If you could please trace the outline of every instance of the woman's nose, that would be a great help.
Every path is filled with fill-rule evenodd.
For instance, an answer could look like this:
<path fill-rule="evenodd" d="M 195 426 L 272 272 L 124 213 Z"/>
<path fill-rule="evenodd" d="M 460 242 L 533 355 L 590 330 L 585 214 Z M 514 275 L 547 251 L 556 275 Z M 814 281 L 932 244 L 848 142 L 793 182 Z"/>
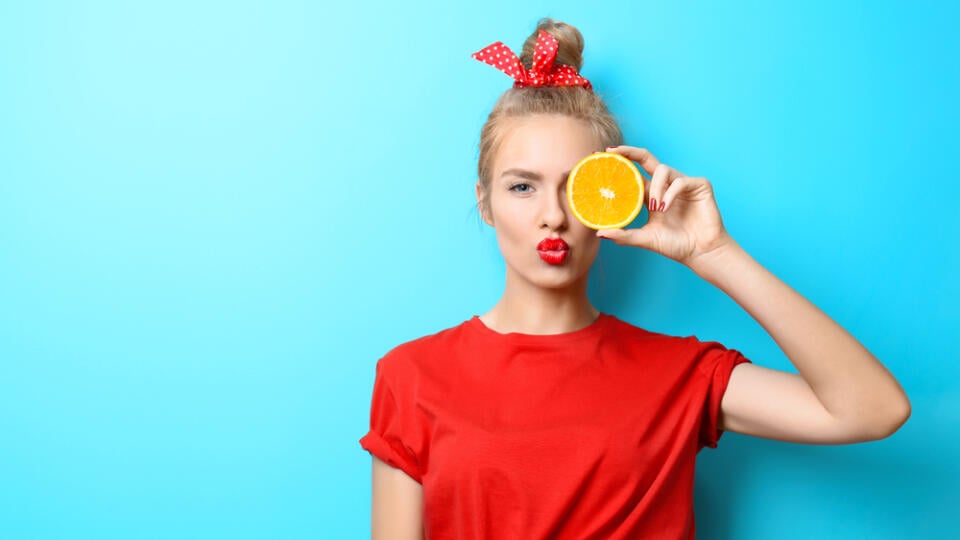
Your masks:
<path fill-rule="evenodd" d="M 542 227 L 548 228 L 554 230 L 565 228 L 568 218 L 566 204 L 565 189 L 560 192 L 551 196 L 546 196 L 542 198 L 540 219 Z"/>

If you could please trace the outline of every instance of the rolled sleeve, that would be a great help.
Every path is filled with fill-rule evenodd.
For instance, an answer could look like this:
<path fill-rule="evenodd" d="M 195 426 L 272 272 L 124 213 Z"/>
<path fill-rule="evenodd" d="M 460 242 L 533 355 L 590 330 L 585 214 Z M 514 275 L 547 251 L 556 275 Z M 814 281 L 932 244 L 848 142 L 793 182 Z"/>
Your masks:
<path fill-rule="evenodd" d="M 707 384 L 703 407 L 699 440 L 700 448 L 707 447 L 716 448 L 724 430 L 720 429 L 720 417 L 722 400 L 728 385 L 732 371 L 737 365 L 751 362 L 743 354 L 734 349 L 728 349 L 716 342 L 705 342 L 698 364 L 699 371 L 707 378 Z"/>
<path fill-rule="evenodd" d="M 399 397 L 394 389 L 399 384 L 393 381 L 384 357 L 377 363 L 375 380 L 370 412 L 370 429 L 359 441 L 362 448 L 391 466 L 402 470 L 417 482 L 422 483 L 422 473 L 417 454 L 411 441 L 416 439 L 415 434 L 416 419 L 413 415 L 412 403 L 404 399 L 402 392 Z"/>

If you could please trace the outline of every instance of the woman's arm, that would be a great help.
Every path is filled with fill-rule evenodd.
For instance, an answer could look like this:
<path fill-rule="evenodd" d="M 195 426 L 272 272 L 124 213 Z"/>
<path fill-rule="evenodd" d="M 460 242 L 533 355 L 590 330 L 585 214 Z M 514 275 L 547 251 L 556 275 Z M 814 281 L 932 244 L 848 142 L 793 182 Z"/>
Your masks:
<path fill-rule="evenodd" d="M 755 261 L 732 240 L 690 262 L 691 269 L 729 295 L 767 331 L 798 370 L 799 375 L 742 363 L 734 369 L 721 405 L 721 421 L 723 429 L 751 435 L 790 441 L 824 444 L 850 443 L 884 438 L 897 430 L 910 416 L 910 405 L 906 395 L 894 377 L 864 346 L 823 312 Z"/>
<path fill-rule="evenodd" d="M 422 486 L 401 470 L 390 466 L 376 457 L 373 457 L 372 474 L 372 493 L 371 536 L 372 540 L 420 540 L 424 539 L 423 528 L 423 495 Z"/>
<path fill-rule="evenodd" d="M 650 220 L 640 229 L 598 231 L 598 235 L 622 244 L 646 248 L 679 261 L 735 299 L 771 336 L 798 370 L 799 375 L 741 363 L 733 371 L 720 408 L 722 429 L 773 439 L 822 444 L 835 444 L 880 439 L 893 433 L 910 415 L 910 403 L 897 381 L 865 347 L 816 307 L 752 259 L 725 231 L 710 183 L 704 178 L 688 177 L 663 164 L 645 149 L 624 146 L 612 149 L 638 162 L 652 177 L 648 185 Z"/>

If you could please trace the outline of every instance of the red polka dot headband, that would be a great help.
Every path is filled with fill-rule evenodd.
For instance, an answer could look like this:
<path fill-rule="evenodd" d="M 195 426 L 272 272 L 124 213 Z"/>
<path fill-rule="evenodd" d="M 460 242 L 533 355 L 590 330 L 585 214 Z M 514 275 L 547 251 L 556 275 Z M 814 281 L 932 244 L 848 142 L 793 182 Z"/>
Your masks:
<path fill-rule="evenodd" d="M 593 89 L 590 81 L 580 75 L 574 67 L 565 65 L 554 65 L 558 49 L 558 42 L 552 35 L 545 31 L 541 30 L 538 35 L 531 69 L 527 70 L 517 56 L 501 42 L 496 42 L 471 55 L 475 59 L 492 66 L 503 72 L 515 80 L 514 87 L 519 88 L 531 86 L 578 86 L 588 89 Z"/>

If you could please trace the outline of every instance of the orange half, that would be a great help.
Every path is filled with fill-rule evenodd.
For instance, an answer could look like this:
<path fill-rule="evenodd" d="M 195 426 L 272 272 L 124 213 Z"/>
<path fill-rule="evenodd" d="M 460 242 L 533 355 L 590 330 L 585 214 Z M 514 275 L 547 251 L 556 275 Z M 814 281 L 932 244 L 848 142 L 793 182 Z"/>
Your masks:
<path fill-rule="evenodd" d="M 571 171 L 567 180 L 567 197 L 570 209 L 578 220 L 588 227 L 594 229 L 616 229 L 624 227 L 633 221 L 641 211 L 644 199 L 644 180 L 639 170 L 633 162 L 620 154 L 608 152 L 596 152 L 580 160 Z"/>

